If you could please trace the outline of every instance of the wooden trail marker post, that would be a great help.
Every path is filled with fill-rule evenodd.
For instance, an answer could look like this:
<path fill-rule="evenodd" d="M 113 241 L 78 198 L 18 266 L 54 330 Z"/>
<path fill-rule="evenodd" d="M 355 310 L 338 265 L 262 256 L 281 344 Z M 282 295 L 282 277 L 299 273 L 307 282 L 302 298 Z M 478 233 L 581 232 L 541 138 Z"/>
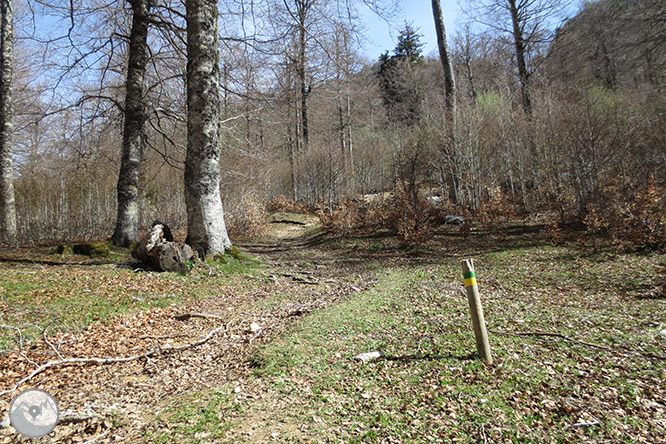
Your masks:
<path fill-rule="evenodd" d="M 487 331 L 482 307 L 476 279 L 474 267 L 472 259 L 467 259 L 462 262 L 463 275 L 470 308 L 473 326 L 476 342 L 477 351 L 483 360 L 490 364 L 493 362 L 491 354 Z"/>

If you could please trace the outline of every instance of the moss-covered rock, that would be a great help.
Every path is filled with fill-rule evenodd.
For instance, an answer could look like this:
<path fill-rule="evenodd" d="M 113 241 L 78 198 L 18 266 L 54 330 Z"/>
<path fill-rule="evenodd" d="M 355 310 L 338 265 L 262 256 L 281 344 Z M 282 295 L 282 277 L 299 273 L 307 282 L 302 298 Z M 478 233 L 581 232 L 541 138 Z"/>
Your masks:
<path fill-rule="evenodd" d="M 222 264 L 226 264 L 228 263 L 228 259 L 226 258 L 225 254 L 217 254 L 212 257 L 210 257 L 205 261 L 209 263 L 214 262 L 216 262 Z"/>
<path fill-rule="evenodd" d="M 72 253 L 72 247 L 68 245 L 61 244 L 56 246 L 51 249 L 50 253 L 53 254 L 57 254 L 61 255 L 70 254 Z"/>
<path fill-rule="evenodd" d="M 237 260 L 239 260 L 239 261 L 244 259 L 244 256 L 240 252 L 235 246 L 231 246 L 226 252 L 227 253 L 232 257 Z"/>
<path fill-rule="evenodd" d="M 86 243 L 82 244 L 77 244 L 72 246 L 73 253 L 86 256 L 93 257 L 109 257 L 110 253 L 108 245 L 96 243 Z"/>

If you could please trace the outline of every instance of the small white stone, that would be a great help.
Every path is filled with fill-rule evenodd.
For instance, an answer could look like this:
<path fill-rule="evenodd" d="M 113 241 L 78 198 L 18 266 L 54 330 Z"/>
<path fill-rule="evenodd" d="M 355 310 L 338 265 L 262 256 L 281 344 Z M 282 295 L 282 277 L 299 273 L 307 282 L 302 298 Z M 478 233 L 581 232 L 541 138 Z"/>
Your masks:
<path fill-rule="evenodd" d="M 377 351 L 373 352 L 363 353 L 355 357 L 356 360 L 360 360 L 364 362 L 367 362 L 374 359 L 381 357 L 381 353 Z"/>

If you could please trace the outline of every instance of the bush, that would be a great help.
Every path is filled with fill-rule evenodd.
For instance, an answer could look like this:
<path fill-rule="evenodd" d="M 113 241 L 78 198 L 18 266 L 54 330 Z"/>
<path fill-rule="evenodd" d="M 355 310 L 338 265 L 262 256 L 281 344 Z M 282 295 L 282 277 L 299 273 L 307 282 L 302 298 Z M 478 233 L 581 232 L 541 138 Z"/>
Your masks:
<path fill-rule="evenodd" d="M 257 237 L 263 233 L 267 226 L 266 215 L 266 211 L 262 204 L 253 199 L 249 199 L 244 202 L 243 206 L 233 213 L 229 219 L 229 232 L 231 236 L 245 238 L 250 238 Z"/>
<path fill-rule="evenodd" d="M 400 183 L 392 199 L 386 201 L 381 213 L 383 217 L 383 224 L 385 228 L 395 230 L 399 238 L 404 242 L 410 244 L 424 243 L 432 238 L 434 226 L 437 219 L 438 213 L 426 200 L 419 196 L 415 196 L 409 192 L 408 186 Z"/>
<path fill-rule="evenodd" d="M 588 230 L 595 236 L 609 236 L 617 247 L 624 250 L 634 248 L 661 251 L 666 250 L 666 208 L 664 208 L 666 188 L 657 184 L 654 178 L 650 177 L 647 184 L 637 190 L 632 190 L 627 187 L 621 187 L 615 182 L 611 182 L 605 187 L 603 193 L 605 205 L 595 204 L 588 205 L 584 222 Z"/>
<path fill-rule="evenodd" d="M 514 207 L 510 202 L 508 196 L 503 192 L 499 186 L 492 186 L 487 189 L 488 199 L 481 204 L 475 212 L 478 219 L 479 220 L 486 225 L 487 229 L 491 229 L 497 222 L 506 221 L 516 216 Z"/>
<path fill-rule="evenodd" d="M 352 200 L 345 200 L 331 209 L 327 208 L 317 208 L 316 213 L 325 229 L 335 234 L 345 237 L 349 237 L 354 233 L 365 228 L 367 224 L 363 214 L 365 211 L 361 204 Z"/>
<path fill-rule="evenodd" d="M 301 202 L 297 202 L 290 199 L 283 195 L 279 195 L 268 203 L 266 207 L 269 213 L 280 213 L 278 212 L 297 213 L 304 214 L 311 213 L 312 209 L 308 204 Z"/>
<path fill-rule="evenodd" d="M 346 237 L 359 232 L 386 229 L 391 230 L 404 242 L 410 244 L 422 243 L 432 238 L 434 226 L 441 217 L 440 211 L 436 209 L 425 199 L 420 196 L 414 196 L 404 184 L 400 184 L 394 193 L 388 194 L 386 198 L 368 202 L 358 199 L 348 199 L 335 206 L 332 210 L 327 208 L 321 208 L 316 211 L 325 229 L 337 234 Z"/>
<path fill-rule="evenodd" d="M 616 234 L 619 235 L 625 232 L 628 240 L 637 245 L 652 250 L 662 250 L 666 249 L 666 211 L 665 205 L 666 188 L 657 185 L 654 177 L 650 177 L 647 186 L 637 192 L 632 198 L 628 205 L 629 211 L 623 214 L 623 229 Z"/>

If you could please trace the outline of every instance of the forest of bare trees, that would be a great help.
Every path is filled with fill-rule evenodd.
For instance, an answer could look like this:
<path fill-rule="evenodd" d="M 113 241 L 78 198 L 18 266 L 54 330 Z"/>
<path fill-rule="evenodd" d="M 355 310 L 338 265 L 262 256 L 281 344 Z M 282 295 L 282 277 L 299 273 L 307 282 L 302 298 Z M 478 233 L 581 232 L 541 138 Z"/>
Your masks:
<path fill-rule="evenodd" d="M 501 213 L 542 218 L 546 224 L 583 226 L 592 232 L 648 236 L 647 246 L 662 248 L 666 245 L 666 219 L 661 202 L 666 184 L 666 5 L 660 0 L 602 0 L 585 2 L 578 9 L 561 0 L 491 0 L 463 2 L 464 22 L 447 35 L 440 17 L 451 13 L 431 2 L 440 37 L 438 53 L 423 54 L 420 31 L 403 22 L 394 46 L 370 61 L 362 55 L 364 32 L 361 10 L 368 7 L 387 20 L 399 19 L 397 5 L 389 1 L 291 0 L 125 0 L 2 0 L 0 103 L 0 204 L 3 237 L 6 242 L 106 238 L 125 246 L 137 241 L 138 230 L 159 218 L 177 231 L 189 228 L 188 237 L 202 252 L 215 252 L 230 246 L 224 219 L 232 234 L 260 223 L 267 209 L 295 200 L 330 219 L 371 193 L 389 197 L 376 212 L 357 211 L 352 224 L 371 224 L 396 210 L 412 222 L 398 230 L 417 232 L 433 220 L 428 197 L 436 197 L 439 210 L 484 218 Z M 205 230 L 213 219 L 214 233 Z"/>

